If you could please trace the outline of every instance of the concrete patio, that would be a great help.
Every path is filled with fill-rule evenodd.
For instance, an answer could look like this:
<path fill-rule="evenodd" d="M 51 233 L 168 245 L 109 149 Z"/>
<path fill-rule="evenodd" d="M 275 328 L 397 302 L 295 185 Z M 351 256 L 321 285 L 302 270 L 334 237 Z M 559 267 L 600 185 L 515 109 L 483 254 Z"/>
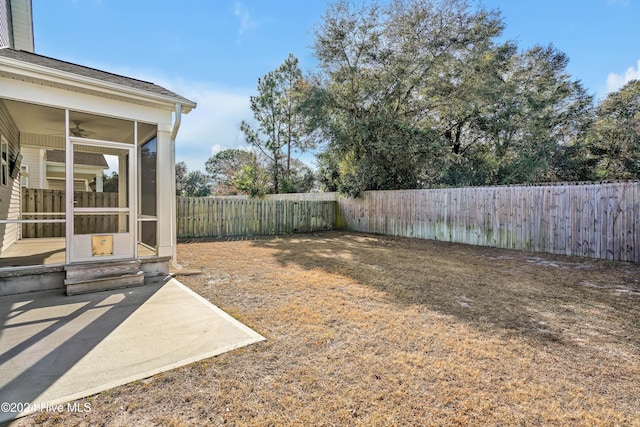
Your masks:
<path fill-rule="evenodd" d="M 264 340 L 262 336 L 245 326 L 174 279 L 166 283 L 69 297 L 63 295 L 61 291 L 47 291 L 0 297 L 0 401 L 22 405 L 25 410 L 21 413 L 14 408 L 1 408 L 0 423 L 39 410 L 94 394 L 104 390 Z"/>

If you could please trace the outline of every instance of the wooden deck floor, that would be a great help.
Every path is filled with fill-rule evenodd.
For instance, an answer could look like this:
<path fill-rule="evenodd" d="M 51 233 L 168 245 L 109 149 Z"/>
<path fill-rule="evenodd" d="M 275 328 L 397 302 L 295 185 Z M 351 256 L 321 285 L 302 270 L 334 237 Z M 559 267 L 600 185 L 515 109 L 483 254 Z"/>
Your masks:
<path fill-rule="evenodd" d="M 16 242 L 4 252 L 0 256 L 0 267 L 7 267 L 37 265 L 47 265 L 64 264 L 66 251 L 64 238 L 36 238 L 32 239 L 23 239 Z"/>
<path fill-rule="evenodd" d="M 48 265 L 65 264 L 66 258 L 65 238 L 35 238 L 33 239 L 21 239 L 0 255 L 0 268 L 39 265 Z M 138 253 L 140 257 L 147 257 L 156 255 L 154 251 L 143 245 L 138 245 Z"/>

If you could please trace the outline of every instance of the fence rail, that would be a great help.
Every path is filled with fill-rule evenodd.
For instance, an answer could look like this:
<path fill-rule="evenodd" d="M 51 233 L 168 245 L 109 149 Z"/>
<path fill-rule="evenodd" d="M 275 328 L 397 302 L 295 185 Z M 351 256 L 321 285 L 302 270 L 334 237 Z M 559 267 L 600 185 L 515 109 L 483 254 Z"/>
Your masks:
<path fill-rule="evenodd" d="M 332 201 L 254 199 L 236 197 L 232 198 L 208 197 L 201 198 L 195 197 L 178 197 L 177 206 L 177 217 L 178 237 L 182 238 L 189 237 L 267 235 L 310 232 L 333 229 L 335 224 L 336 202 Z"/>
<path fill-rule="evenodd" d="M 635 262 L 640 262 L 640 181 L 563 185 L 523 186 L 363 192 L 363 198 L 355 199 L 340 198 L 337 227 L 362 232 L 412 237 L 514 249 L 518 249 Z"/>

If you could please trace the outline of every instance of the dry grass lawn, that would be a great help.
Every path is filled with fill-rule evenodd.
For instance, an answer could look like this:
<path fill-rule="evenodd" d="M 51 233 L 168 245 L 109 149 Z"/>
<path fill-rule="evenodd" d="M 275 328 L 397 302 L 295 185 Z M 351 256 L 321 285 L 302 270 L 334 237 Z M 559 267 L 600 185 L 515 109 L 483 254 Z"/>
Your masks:
<path fill-rule="evenodd" d="M 101 393 L 88 399 L 93 410 L 88 414 L 38 414 L 19 421 L 17 425 L 164 425 L 177 426 L 230 425 L 389 426 L 393 425 L 502 426 L 640 425 L 640 266 L 635 265 L 408 239 L 336 232 L 234 241 L 195 241 L 179 244 L 179 258 L 185 267 L 202 269 L 203 275 L 179 278 L 188 286 L 266 337 L 268 341 Z"/>

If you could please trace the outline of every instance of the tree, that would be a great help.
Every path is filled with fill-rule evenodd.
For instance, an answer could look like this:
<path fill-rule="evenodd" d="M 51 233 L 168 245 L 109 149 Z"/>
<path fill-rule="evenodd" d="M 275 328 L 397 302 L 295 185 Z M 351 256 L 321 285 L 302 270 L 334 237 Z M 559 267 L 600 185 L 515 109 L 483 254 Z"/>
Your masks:
<path fill-rule="evenodd" d="M 239 192 L 246 194 L 252 197 L 259 196 L 269 193 L 268 186 L 269 188 L 269 179 L 268 172 L 255 161 L 245 166 L 233 177 L 233 183 Z"/>
<path fill-rule="evenodd" d="M 269 162 L 262 156 L 255 156 L 253 161 L 241 168 L 239 172 L 234 175 L 233 180 L 233 185 L 237 192 L 253 196 L 257 196 L 274 193 L 273 184 L 269 178 Z M 292 158 L 290 173 L 289 177 L 282 176 L 279 182 L 279 189 L 281 193 L 302 193 L 311 191 L 315 185 L 315 175 L 311 169 L 298 159 Z"/>
<path fill-rule="evenodd" d="M 198 170 L 192 171 L 187 174 L 185 184 L 184 195 L 194 197 L 204 197 L 210 195 L 210 179 L 208 175 Z"/>
<path fill-rule="evenodd" d="M 303 152 L 314 147 L 315 143 L 312 130 L 307 122 L 308 115 L 304 114 L 303 109 L 310 108 L 307 99 L 313 91 L 312 82 L 308 79 L 304 79 L 300 68 L 298 59 L 292 54 L 290 54 L 276 71 L 279 76 L 282 89 L 284 121 L 284 145 L 287 151 L 286 176 L 287 180 L 291 178 L 292 149 Z"/>
<path fill-rule="evenodd" d="M 460 5 L 466 26 L 460 33 L 462 42 L 454 46 L 443 55 L 438 76 L 431 79 L 431 86 L 423 88 L 422 92 L 432 100 L 422 125 L 434 128 L 445 141 L 447 152 L 447 158 L 435 183 L 450 186 L 474 185 L 489 184 L 492 178 L 491 150 L 480 128 L 499 97 L 505 83 L 504 76 L 508 71 L 511 59 L 517 51 L 516 46 L 510 41 L 500 43 L 496 41 L 505 27 L 498 12 L 481 10 L 474 14 L 470 14 Z"/>
<path fill-rule="evenodd" d="M 272 186 L 275 193 L 280 192 L 280 186 L 283 176 L 289 178 L 291 173 L 291 153 L 293 148 L 302 151 L 313 147 L 313 140 L 310 136 L 301 107 L 306 92 L 297 58 L 290 54 L 280 67 L 258 79 L 257 95 L 250 98 L 250 106 L 257 125 L 256 129 L 252 128 L 246 121 L 242 122 L 240 128 L 249 144 L 261 151 L 268 160 Z M 282 150 L 286 147 L 286 155 Z"/>
<path fill-rule="evenodd" d="M 565 70 L 569 60 L 566 55 L 550 45 L 546 47 L 537 46 L 517 55 L 513 56 L 494 105 L 489 111 L 481 127 L 494 159 L 493 175 L 490 184 L 509 184 L 531 182 L 555 181 L 568 172 L 558 170 L 559 165 L 568 165 L 562 157 L 570 151 L 564 148 L 574 143 L 588 126 L 593 99 L 586 92 L 579 81 L 572 80 Z"/>
<path fill-rule="evenodd" d="M 437 1 L 415 0 L 396 0 L 385 7 L 372 3 L 356 7 L 345 0 L 331 5 L 323 18 L 323 23 L 316 32 L 315 52 L 324 76 L 324 86 L 327 93 L 324 114 L 331 118 L 324 131 L 329 140 L 328 150 L 334 152 L 332 165 L 337 168 L 339 189 L 351 195 L 370 189 L 418 188 L 438 183 L 443 169 L 450 157 L 444 130 L 438 132 L 433 122 L 439 101 L 438 96 L 451 89 L 449 74 L 454 60 L 464 64 L 465 51 L 491 37 L 497 30 L 486 29 L 492 25 L 499 29 L 492 14 L 483 11 L 473 12 L 464 0 Z"/>
<path fill-rule="evenodd" d="M 189 172 L 185 162 L 181 161 L 176 163 L 176 195 L 181 196 L 186 196 L 201 197 L 210 195 L 210 179 L 208 175 L 200 171 L 195 171 Z"/>
<path fill-rule="evenodd" d="M 467 0 L 396 0 L 384 6 L 374 2 L 356 6 L 346 0 L 340 0 L 329 7 L 316 34 L 314 48 L 321 69 L 322 85 L 316 92 L 322 106 L 320 115 L 329 118 L 320 123 L 328 143 L 324 153 L 319 156 L 320 178 L 326 188 L 335 188 L 352 196 L 363 190 L 417 188 L 436 186 L 499 184 L 548 181 L 569 175 L 561 168 L 575 166 L 575 175 L 584 170 L 573 156 L 581 154 L 576 141 L 588 126 L 592 101 L 580 84 L 566 73 L 567 57 L 552 46 L 535 47 L 519 54 L 513 42 L 498 42 L 504 27 L 499 12 L 472 7 Z"/>
<path fill-rule="evenodd" d="M 284 179 L 281 188 L 283 193 L 305 193 L 309 192 L 314 188 L 315 182 L 315 175 L 312 170 L 308 166 L 298 159 L 292 158 L 291 160 L 289 176 Z"/>
<path fill-rule="evenodd" d="M 205 167 L 211 178 L 212 186 L 212 193 L 218 195 L 233 195 L 242 192 L 235 184 L 235 176 L 245 167 L 256 162 L 256 155 L 248 151 L 237 149 L 228 149 L 219 152 L 207 160 Z"/>
<path fill-rule="evenodd" d="M 452 160 L 447 166 L 442 182 L 447 185 L 509 184 L 574 179 L 586 179 L 586 168 L 579 158 L 584 151 L 578 142 L 590 123 L 593 99 L 586 92 L 579 82 L 572 79 L 566 72 L 568 57 L 552 46 L 543 47 L 537 46 L 519 54 L 505 45 L 497 50 L 502 52 L 496 66 L 491 69 L 499 71 L 496 75 L 481 73 L 481 82 L 472 83 L 473 88 L 455 96 L 458 100 L 462 98 L 467 109 L 460 120 L 460 114 L 441 114 L 435 118 L 435 126 L 442 128 L 442 123 L 452 122 L 444 134 L 452 149 Z M 435 111 L 448 110 L 450 105 L 457 106 L 457 100 L 451 99 L 441 104 Z M 463 86 L 464 79 L 453 79 L 459 88 Z M 472 66 L 479 62 L 468 61 Z"/>
<path fill-rule="evenodd" d="M 103 178 L 103 192 L 110 192 L 117 193 L 119 185 L 118 184 L 118 173 L 115 171 L 113 171 L 110 176 L 104 173 L 102 174 Z"/>
<path fill-rule="evenodd" d="M 176 163 L 175 167 L 176 177 L 176 195 L 181 196 L 179 195 L 184 195 L 187 185 L 186 181 L 188 172 L 187 164 L 183 161 L 181 161 Z"/>
<path fill-rule="evenodd" d="M 608 95 L 597 108 L 596 116 L 585 138 L 585 144 L 595 164 L 596 177 L 600 179 L 640 179 L 640 80 L 632 80 L 619 90 Z"/>
<path fill-rule="evenodd" d="M 278 193 L 282 154 L 281 150 L 284 143 L 282 136 L 282 122 L 283 110 L 281 102 L 281 94 L 276 73 L 272 71 L 258 79 L 258 95 L 250 97 L 250 106 L 259 129 L 255 130 L 246 122 L 242 120 L 240 128 L 249 144 L 258 149 L 271 161 L 272 181 L 276 193 Z"/>

